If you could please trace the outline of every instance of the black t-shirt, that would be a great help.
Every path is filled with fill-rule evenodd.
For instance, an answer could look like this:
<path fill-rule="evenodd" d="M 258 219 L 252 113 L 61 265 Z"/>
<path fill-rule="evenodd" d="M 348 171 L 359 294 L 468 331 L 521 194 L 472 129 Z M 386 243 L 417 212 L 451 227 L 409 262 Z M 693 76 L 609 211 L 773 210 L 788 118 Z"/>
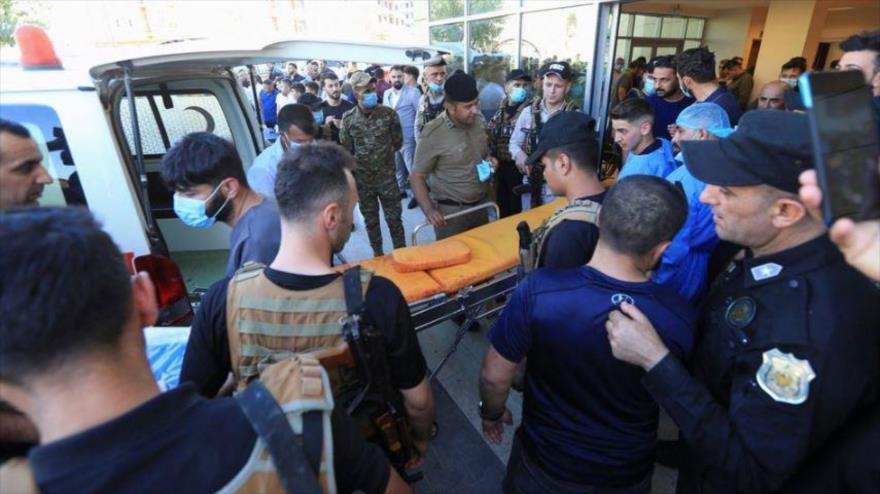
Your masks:
<path fill-rule="evenodd" d="M 336 106 L 331 106 L 326 100 L 321 104 L 321 108 L 324 115 L 325 120 L 329 118 L 336 118 L 341 121 L 343 114 L 354 107 L 353 104 L 343 98 L 340 99 L 340 104 Z M 334 142 L 339 143 L 339 128 L 335 126 L 331 126 L 331 137 Z"/>
<path fill-rule="evenodd" d="M 233 398 L 207 400 L 197 395 L 192 386 L 184 386 L 161 394 L 121 416 L 75 435 L 31 449 L 29 457 L 39 489 L 43 494 L 64 493 L 122 492 L 131 493 L 178 492 L 215 492 L 229 482 L 243 467 L 250 457 L 257 435 Z M 352 421 L 342 413 L 334 412 L 332 417 L 334 468 L 339 492 L 383 492 L 388 483 L 390 467 L 384 454 L 379 448 L 365 441 Z"/>
<path fill-rule="evenodd" d="M 420 383 L 426 374 L 427 366 L 416 336 L 408 306 L 399 289 L 388 279 L 375 275 L 370 282 L 365 297 L 366 322 L 379 330 L 385 337 L 388 344 L 387 353 L 392 380 L 398 389 L 409 389 Z M 194 319 L 182 366 L 180 382 L 193 382 L 200 393 L 212 398 L 224 383 L 231 369 L 226 320 L 226 306 L 229 277 L 213 284 L 205 295 Z M 334 281 L 340 274 L 309 276 L 283 272 L 266 267 L 265 273 L 269 280 L 280 287 L 290 290 L 310 290 L 322 287 Z"/>
<path fill-rule="evenodd" d="M 599 235 L 599 229 L 595 224 L 571 220 L 564 220 L 547 233 L 547 236 L 539 263 L 539 267 L 562 269 L 576 268 L 585 265 L 592 257 Z M 590 196 L 586 196 L 578 199 L 594 201 L 601 204 L 606 192 Z"/>

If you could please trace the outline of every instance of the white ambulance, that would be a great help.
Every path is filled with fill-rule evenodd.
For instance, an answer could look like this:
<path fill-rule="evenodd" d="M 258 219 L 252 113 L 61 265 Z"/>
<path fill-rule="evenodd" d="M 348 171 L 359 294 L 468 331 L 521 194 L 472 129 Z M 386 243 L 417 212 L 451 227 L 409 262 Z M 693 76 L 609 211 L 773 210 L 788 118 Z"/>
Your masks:
<path fill-rule="evenodd" d="M 442 51 L 429 47 L 294 40 L 229 49 L 210 41 L 186 41 L 153 47 L 150 54 L 74 69 L 44 69 L 59 64 L 45 34 L 34 33 L 22 40 L 22 61 L 35 60 L 38 66 L 0 64 L 0 117 L 26 125 L 44 153 L 44 163 L 56 181 L 45 189 L 40 206 L 85 206 L 95 215 L 138 271 L 147 271 L 155 282 L 161 310 L 159 328 L 148 328 L 148 341 L 184 341 L 192 314 L 192 293 L 223 277 L 228 251 L 228 226 L 216 225 L 207 230 L 187 228 L 174 214 L 171 193 L 160 180 L 159 164 L 165 152 L 181 137 L 193 131 L 209 131 L 234 143 L 246 168 L 266 146 L 259 116 L 250 103 L 256 94 L 246 95 L 236 73 L 243 67 L 253 73 L 255 64 L 315 59 L 384 64 L 419 64 Z M 258 83 L 248 90 L 259 91 Z"/>

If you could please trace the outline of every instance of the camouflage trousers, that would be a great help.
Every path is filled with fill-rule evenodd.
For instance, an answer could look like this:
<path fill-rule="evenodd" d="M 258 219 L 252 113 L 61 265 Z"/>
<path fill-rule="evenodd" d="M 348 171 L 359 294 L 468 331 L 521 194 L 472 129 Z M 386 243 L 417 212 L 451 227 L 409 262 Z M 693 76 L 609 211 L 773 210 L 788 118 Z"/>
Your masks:
<path fill-rule="evenodd" d="M 404 229 L 402 219 L 402 212 L 400 192 L 396 185 L 396 181 L 392 178 L 390 182 L 379 186 L 365 184 L 361 182 L 357 182 L 360 210 L 363 215 L 370 243 L 376 257 L 383 255 L 383 244 L 381 226 L 379 214 L 380 202 L 389 229 L 393 245 L 395 249 L 406 246 Z"/>

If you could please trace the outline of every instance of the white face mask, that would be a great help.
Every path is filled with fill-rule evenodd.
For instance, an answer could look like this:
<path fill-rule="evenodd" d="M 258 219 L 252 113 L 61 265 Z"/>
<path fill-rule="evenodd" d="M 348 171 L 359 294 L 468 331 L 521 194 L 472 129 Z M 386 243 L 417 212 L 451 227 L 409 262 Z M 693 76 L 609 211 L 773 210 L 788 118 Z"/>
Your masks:
<path fill-rule="evenodd" d="M 785 83 L 791 88 L 793 89 L 797 88 L 798 84 L 798 79 L 794 78 L 790 78 L 786 79 L 787 78 L 781 78 L 780 80 Z"/>

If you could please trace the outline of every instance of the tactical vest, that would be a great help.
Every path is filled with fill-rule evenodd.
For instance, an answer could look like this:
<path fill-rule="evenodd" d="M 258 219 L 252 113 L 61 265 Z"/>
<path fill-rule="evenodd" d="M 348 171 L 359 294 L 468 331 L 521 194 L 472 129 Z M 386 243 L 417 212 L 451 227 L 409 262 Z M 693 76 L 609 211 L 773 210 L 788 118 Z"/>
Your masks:
<path fill-rule="evenodd" d="M 541 113 L 542 98 L 536 97 L 530 108 L 533 121 L 532 127 L 524 130 L 526 134 L 526 138 L 523 147 L 524 152 L 527 156 L 532 154 L 533 151 L 537 149 L 537 145 L 539 141 L 540 135 L 544 123 Z M 562 108 L 552 115 L 551 118 L 557 114 L 566 111 L 575 111 L 580 108 L 572 100 L 566 100 Z"/>
<path fill-rule="evenodd" d="M 514 161 L 509 152 L 509 142 L 517 121 L 524 108 L 531 105 L 531 101 L 526 101 L 520 104 L 513 114 L 508 114 L 507 109 L 509 100 L 506 96 L 502 101 L 499 109 L 488 123 L 487 128 L 489 135 L 492 155 L 502 162 L 510 162 Z"/>
<path fill-rule="evenodd" d="M 284 468 L 286 481 L 278 473 L 280 458 L 291 453 L 275 453 L 279 449 L 289 449 L 289 441 L 282 441 L 277 437 L 283 425 L 266 420 L 264 410 L 255 407 L 249 415 L 247 405 L 242 405 L 243 410 L 259 436 L 248 460 L 232 480 L 216 492 L 220 494 L 234 494 L 300 492 L 336 493 L 331 419 L 334 404 L 328 375 L 315 358 L 307 355 L 299 355 L 274 364 L 265 369 L 254 386 L 262 386 L 261 390 L 268 390 L 293 434 L 284 431 L 300 448 L 296 449 L 301 456 Z M 265 428 L 261 431 L 255 422 L 265 421 Z M 316 479 L 318 485 L 310 489 L 308 484 Z M 301 462 L 305 462 L 310 468 L 302 469 Z M 237 399 L 251 390 L 238 394 Z M 276 444 L 268 444 L 274 439 Z"/>
<path fill-rule="evenodd" d="M 263 264 L 249 263 L 236 272 L 229 284 L 227 295 L 227 308 L 226 319 L 232 372 L 238 389 L 244 389 L 250 381 L 258 377 L 265 367 L 290 356 L 338 346 L 344 342 L 341 321 L 347 316 L 342 276 L 321 288 L 301 291 L 287 290 L 272 283 L 265 275 Z M 364 294 L 374 273 L 362 269 L 361 278 Z M 331 379 L 334 384 L 342 378 L 335 372 L 331 372 Z"/>
<path fill-rule="evenodd" d="M 565 220 L 587 222 L 585 223 L 596 224 L 597 215 L 600 205 L 593 201 L 582 199 L 577 199 L 557 210 L 546 220 L 542 224 L 532 235 L 532 239 L 529 249 L 529 257 L 524 263 L 524 269 L 526 273 L 538 268 L 541 257 L 548 234 L 551 230 Z"/>
<path fill-rule="evenodd" d="M 272 434 L 282 439 L 286 436 L 302 447 L 298 449 L 300 456 L 287 452 L 281 455 L 273 454 L 272 449 L 280 444 L 276 441 L 272 446 L 266 440 L 265 430 L 259 430 L 240 399 L 239 403 L 258 436 L 247 462 L 226 485 L 216 492 L 224 494 L 252 494 L 298 492 L 336 493 L 332 432 L 330 417 L 334 406 L 327 374 L 315 358 L 308 356 L 297 356 L 269 366 L 261 375 L 260 391 L 268 391 L 268 396 L 262 396 L 270 409 L 277 406 L 278 414 L 275 419 L 279 419 L 290 428 L 282 434 L 271 420 L 265 420 Z M 0 492 L 35 494 L 40 492 L 31 467 L 26 458 L 17 458 L 5 462 L 0 469 Z M 297 457 L 292 464 L 277 460 L 275 456 Z M 258 407 L 252 407 L 260 421 L 265 412 Z M 278 473 L 278 463 L 285 464 L 284 475 Z M 283 448 L 289 449 L 289 442 L 280 442 Z M 302 468 L 304 462 L 308 468 Z"/>
<path fill-rule="evenodd" d="M 424 129 L 425 125 L 437 117 L 444 109 L 443 101 L 437 104 L 431 104 L 428 94 L 422 95 L 422 99 L 417 112 L 417 130 L 419 133 Z"/>

